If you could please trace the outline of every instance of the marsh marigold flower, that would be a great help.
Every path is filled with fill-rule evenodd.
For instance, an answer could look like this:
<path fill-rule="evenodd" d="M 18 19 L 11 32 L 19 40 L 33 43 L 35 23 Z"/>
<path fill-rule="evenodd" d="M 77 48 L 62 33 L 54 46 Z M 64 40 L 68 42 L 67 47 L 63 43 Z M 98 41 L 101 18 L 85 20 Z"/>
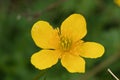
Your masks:
<path fill-rule="evenodd" d="M 114 0 L 114 3 L 118 5 L 120 8 L 120 0 Z"/>
<path fill-rule="evenodd" d="M 48 22 L 44 21 L 39 21 L 34 24 L 31 31 L 32 37 L 35 43 L 38 47 L 42 48 L 43 49 L 38 52 L 34 53 L 31 58 L 31 63 L 37 68 L 41 70 L 44 69 L 48 68 L 56 64 L 60 58 L 62 66 L 64 66 L 68 71 L 72 73 L 77 72 L 81 73 L 85 72 L 85 60 L 82 58 L 97 58 L 102 56 L 104 52 L 104 48 L 101 44 L 94 42 L 84 42 L 82 39 L 86 34 L 87 33 L 86 24 L 85 18 L 82 15 L 78 14 L 72 14 L 66 19 L 65 19 L 61 25 L 60 30 L 59 28 L 53 29 L 51 25 Z"/>

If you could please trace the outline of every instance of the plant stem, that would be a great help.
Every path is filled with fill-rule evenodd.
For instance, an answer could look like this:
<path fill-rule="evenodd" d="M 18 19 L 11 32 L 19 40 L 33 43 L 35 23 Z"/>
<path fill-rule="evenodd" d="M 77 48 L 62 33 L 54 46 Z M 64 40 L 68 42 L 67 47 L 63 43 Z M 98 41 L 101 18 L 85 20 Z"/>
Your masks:
<path fill-rule="evenodd" d="M 113 73 L 108 67 L 108 71 L 116 80 L 120 80 L 117 78 L 117 75 L 116 77 L 114 73 L 113 75 Z"/>

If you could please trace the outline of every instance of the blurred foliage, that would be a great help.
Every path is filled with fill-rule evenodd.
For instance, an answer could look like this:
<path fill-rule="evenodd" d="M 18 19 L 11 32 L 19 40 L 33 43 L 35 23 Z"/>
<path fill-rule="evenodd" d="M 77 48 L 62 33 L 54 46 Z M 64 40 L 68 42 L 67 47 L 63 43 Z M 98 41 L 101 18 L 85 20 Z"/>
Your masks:
<path fill-rule="evenodd" d="M 113 1 L 114 0 L 46 0 L 0 0 L 0 80 L 81 80 L 81 76 L 84 76 L 87 72 L 88 74 L 94 73 L 94 68 L 98 69 L 98 72 L 91 76 L 88 80 L 115 80 L 107 70 L 109 67 L 113 72 L 114 74 L 120 78 L 120 61 L 119 63 L 120 58 L 115 59 L 116 57 L 110 57 L 116 54 L 120 54 L 120 7 L 117 6 Z M 34 43 L 31 37 L 31 30 L 32 26 L 36 21 L 40 20 L 44 20 L 50 22 L 51 25 L 55 25 L 53 27 L 60 26 L 61 22 L 72 13 L 79 13 L 85 16 L 87 23 L 88 33 L 84 40 L 95 41 L 100 43 L 104 45 L 106 50 L 104 55 L 100 58 L 96 59 L 85 59 L 86 61 L 86 73 L 81 74 L 77 74 L 77 73 L 72 74 L 68 72 L 62 67 L 60 63 L 59 63 L 51 68 L 46 70 L 41 71 L 35 68 L 30 62 L 31 55 L 35 52 L 39 51 L 39 49 Z M 105 63 L 106 59 L 112 60 L 111 59 L 113 58 L 114 61 L 112 62 L 109 61 L 110 64 Z M 99 70 L 99 64 L 103 63 L 107 65 L 101 65 L 104 67 Z M 88 72 L 90 71 L 92 72 L 90 73 Z"/>

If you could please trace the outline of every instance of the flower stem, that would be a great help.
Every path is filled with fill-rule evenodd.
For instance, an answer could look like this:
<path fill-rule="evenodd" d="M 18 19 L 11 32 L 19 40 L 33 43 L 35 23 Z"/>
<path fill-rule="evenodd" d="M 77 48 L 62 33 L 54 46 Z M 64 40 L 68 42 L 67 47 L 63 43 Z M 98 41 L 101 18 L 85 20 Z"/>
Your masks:
<path fill-rule="evenodd" d="M 44 76 L 47 71 L 48 70 L 41 70 L 43 71 L 39 71 L 41 72 L 36 76 L 35 77 L 33 80 L 38 80 L 42 77 Z"/>
<path fill-rule="evenodd" d="M 114 73 L 108 68 L 108 72 L 117 80 L 120 80 L 114 75 L 116 74 L 112 74 Z"/>

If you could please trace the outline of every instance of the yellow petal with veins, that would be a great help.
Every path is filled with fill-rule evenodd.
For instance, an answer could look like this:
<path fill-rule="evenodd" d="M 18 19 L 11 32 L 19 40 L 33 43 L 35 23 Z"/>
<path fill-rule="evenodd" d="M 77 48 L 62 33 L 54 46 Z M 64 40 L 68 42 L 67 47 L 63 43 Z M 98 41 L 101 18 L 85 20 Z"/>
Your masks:
<path fill-rule="evenodd" d="M 94 42 L 86 42 L 81 45 L 83 46 L 79 45 L 81 46 L 79 47 L 81 51 L 80 52 L 80 56 L 87 58 L 97 58 L 102 56 L 104 52 L 104 48 L 101 44 Z"/>
<path fill-rule="evenodd" d="M 64 20 L 61 26 L 61 34 L 65 37 L 67 37 L 72 38 L 73 42 L 77 41 L 81 39 L 85 36 L 87 32 L 86 27 L 86 23 L 85 19 L 82 15 L 78 14 L 74 14 L 70 15 L 66 20 L 65 18 L 65 22 Z"/>
<path fill-rule="evenodd" d="M 57 33 L 56 30 L 53 29 L 51 25 L 47 22 L 43 21 L 40 21 L 36 22 L 33 26 L 31 31 L 32 35 L 32 37 L 38 47 L 45 48 L 49 48 L 56 49 L 58 46 L 59 42 L 59 38 Z"/>
<path fill-rule="evenodd" d="M 76 72 L 80 73 L 84 73 L 85 71 L 85 63 L 84 59 L 78 56 L 75 56 L 68 53 L 66 53 L 62 56 L 61 61 L 62 65 L 70 72 L 72 73 Z"/>
<path fill-rule="evenodd" d="M 42 50 L 32 55 L 31 59 L 31 63 L 37 68 L 41 70 L 44 69 L 48 68 L 54 65 L 58 62 L 58 59 L 60 55 L 60 54 L 56 52 L 58 51 L 53 50 Z"/>

